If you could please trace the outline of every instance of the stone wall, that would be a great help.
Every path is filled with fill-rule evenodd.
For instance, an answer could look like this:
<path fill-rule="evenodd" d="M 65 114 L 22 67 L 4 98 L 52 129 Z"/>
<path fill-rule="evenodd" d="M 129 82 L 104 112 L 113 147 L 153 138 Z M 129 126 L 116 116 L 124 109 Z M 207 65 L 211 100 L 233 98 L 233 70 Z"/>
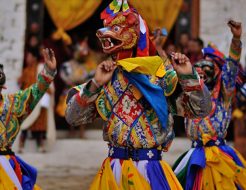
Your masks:
<path fill-rule="evenodd" d="M 0 0 L 0 21 L 1 19 L 0 26 L 0 63 L 4 64 L 4 69 L 7 77 L 7 81 L 6 85 L 8 89 L 3 91 L 3 93 L 7 93 L 16 91 L 18 89 L 17 80 L 20 75 L 22 71 L 23 58 L 24 40 L 25 31 L 26 23 L 26 0 Z"/>
<path fill-rule="evenodd" d="M 241 62 L 245 65 L 246 59 L 246 18 L 245 14 L 246 6 L 246 0 L 238 0 L 234 1 L 230 0 L 201 0 L 201 4 L 200 11 L 201 15 L 200 22 L 200 34 L 206 45 L 210 41 L 214 42 L 218 47 L 222 51 L 228 56 L 229 47 L 232 36 L 229 29 L 226 24 L 230 18 L 243 22 L 243 34 L 242 38 L 243 46 L 243 54 L 241 58 Z"/>

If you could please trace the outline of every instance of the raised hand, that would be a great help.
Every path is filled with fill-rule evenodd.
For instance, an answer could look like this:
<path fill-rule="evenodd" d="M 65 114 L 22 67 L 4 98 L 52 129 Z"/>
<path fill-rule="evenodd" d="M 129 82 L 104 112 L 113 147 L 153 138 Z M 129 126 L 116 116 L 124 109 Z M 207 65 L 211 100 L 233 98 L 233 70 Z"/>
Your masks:
<path fill-rule="evenodd" d="M 179 74 L 192 74 L 192 66 L 189 59 L 186 55 L 179 53 L 174 53 L 174 51 L 171 55 L 171 60 L 174 70 Z"/>
<path fill-rule="evenodd" d="M 53 72 L 57 71 L 56 70 L 57 65 L 55 55 L 53 50 L 51 49 L 45 48 L 47 49 L 43 49 L 42 53 L 44 58 L 45 66 L 46 64 L 47 69 Z"/>
<path fill-rule="evenodd" d="M 242 24 L 239 22 L 233 21 L 235 20 L 230 20 L 227 25 L 229 26 L 233 35 L 233 37 L 240 39 L 241 38 L 242 30 Z"/>

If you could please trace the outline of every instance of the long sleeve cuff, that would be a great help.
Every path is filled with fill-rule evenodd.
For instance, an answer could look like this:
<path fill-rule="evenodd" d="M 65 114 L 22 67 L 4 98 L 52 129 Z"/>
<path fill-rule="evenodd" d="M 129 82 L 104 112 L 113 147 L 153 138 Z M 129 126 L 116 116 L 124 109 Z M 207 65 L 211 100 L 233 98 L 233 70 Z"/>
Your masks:
<path fill-rule="evenodd" d="M 89 83 L 84 84 L 82 88 L 80 90 L 75 96 L 76 96 L 76 100 L 79 105 L 83 107 L 87 106 L 90 103 L 95 101 L 99 94 L 101 90 L 101 88 L 98 88 L 97 91 L 93 92 L 90 92 L 89 90 L 91 83 L 91 81 L 87 82 Z"/>
<path fill-rule="evenodd" d="M 241 40 L 236 38 L 232 38 L 232 40 L 230 48 L 229 57 L 236 62 L 239 62 L 241 55 L 242 44 Z"/>
<path fill-rule="evenodd" d="M 83 94 L 84 95 L 88 97 L 93 97 L 91 96 L 98 95 L 99 94 L 102 88 L 98 88 L 95 92 L 91 92 L 89 89 L 91 85 L 92 81 L 91 79 L 90 81 L 88 81 L 84 88 L 83 87 L 80 91 L 80 94 L 81 98 Z"/>
<path fill-rule="evenodd" d="M 191 74 L 186 75 L 182 74 L 180 74 L 178 75 L 179 81 L 180 85 L 181 83 L 182 88 L 185 92 L 196 91 L 200 91 L 202 89 L 202 85 L 200 79 L 200 78 L 196 70 L 193 67 L 193 73 Z"/>

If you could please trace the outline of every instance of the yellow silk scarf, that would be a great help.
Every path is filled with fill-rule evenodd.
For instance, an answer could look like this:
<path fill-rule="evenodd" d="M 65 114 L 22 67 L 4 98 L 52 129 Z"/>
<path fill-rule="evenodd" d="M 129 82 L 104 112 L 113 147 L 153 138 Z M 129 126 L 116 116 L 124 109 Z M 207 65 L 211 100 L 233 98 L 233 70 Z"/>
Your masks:
<path fill-rule="evenodd" d="M 147 75 L 151 75 L 161 77 L 163 77 L 165 74 L 166 73 L 163 61 L 159 56 L 149 56 L 147 57 L 140 57 L 130 58 L 124 59 L 117 61 L 117 65 L 121 66 L 122 68 L 128 72 L 134 72 L 143 74 Z"/>
<path fill-rule="evenodd" d="M 203 180 L 202 189 L 205 190 L 214 190 L 212 189 L 221 190 L 236 190 L 235 183 L 241 185 L 239 186 L 246 190 L 246 182 L 245 184 L 246 176 L 246 169 L 239 166 L 233 161 L 231 157 L 223 152 L 216 146 L 211 146 L 213 147 L 206 147 L 205 149 L 206 161 L 206 166 L 204 170 L 203 169 L 202 182 Z"/>

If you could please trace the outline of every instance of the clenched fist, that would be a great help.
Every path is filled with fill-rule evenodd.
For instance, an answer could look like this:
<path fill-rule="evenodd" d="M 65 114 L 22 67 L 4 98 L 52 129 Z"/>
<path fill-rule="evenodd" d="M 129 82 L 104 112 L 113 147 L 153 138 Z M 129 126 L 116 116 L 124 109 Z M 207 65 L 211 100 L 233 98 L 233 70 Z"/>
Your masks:
<path fill-rule="evenodd" d="M 110 60 L 106 60 L 108 61 L 104 61 L 97 66 L 94 79 L 95 79 L 97 83 L 101 86 L 105 84 L 110 81 L 110 80 L 112 77 L 113 73 L 116 68 L 117 67 L 115 62 Z"/>
<path fill-rule="evenodd" d="M 240 39 L 241 38 L 242 30 L 242 24 L 239 22 L 233 21 L 235 20 L 230 20 L 228 23 L 228 25 L 230 28 L 234 38 Z"/>

